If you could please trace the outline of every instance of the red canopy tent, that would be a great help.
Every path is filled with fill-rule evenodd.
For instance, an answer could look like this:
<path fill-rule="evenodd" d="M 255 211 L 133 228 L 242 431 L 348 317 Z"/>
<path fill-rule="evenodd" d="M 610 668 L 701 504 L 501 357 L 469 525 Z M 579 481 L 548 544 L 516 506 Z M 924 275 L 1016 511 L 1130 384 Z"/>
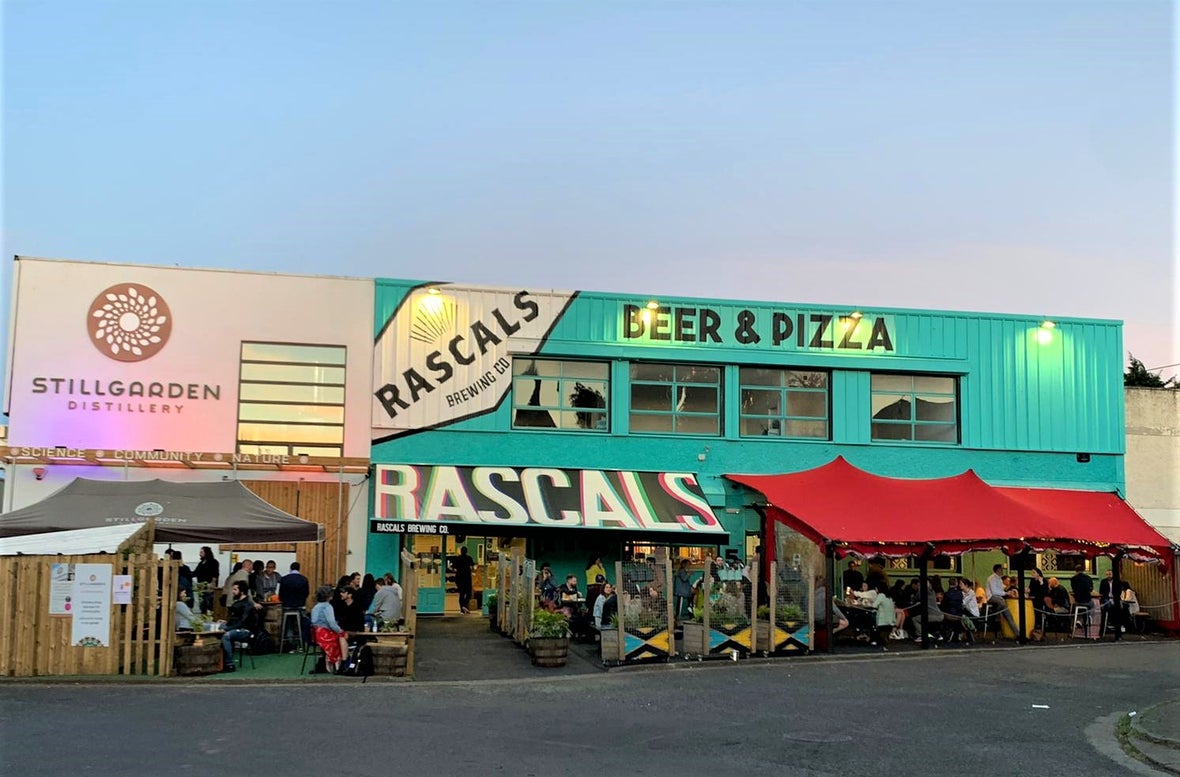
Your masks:
<path fill-rule="evenodd" d="M 970 470 L 957 476 L 933 479 L 900 479 L 870 474 L 839 457 L 825 465 L 798 473 L 767 475 L 729 475 L 725 477 L 761 492 L 768 499 L 767 515 L 820 544 L 836 542 L 842 554 L 851 551 L 867 555 L 908 555 L 928 548 L 933 553 L 960 553 L 974 549 L 999 547 L 1011 555 L 1020 551 L 1054 549 L 1096 555 L 1130 551 L 1140 558 L 1167 559 L 1170 543 L 1115 494 L 1045 489 L 999 488 L 990 486 Z"/>

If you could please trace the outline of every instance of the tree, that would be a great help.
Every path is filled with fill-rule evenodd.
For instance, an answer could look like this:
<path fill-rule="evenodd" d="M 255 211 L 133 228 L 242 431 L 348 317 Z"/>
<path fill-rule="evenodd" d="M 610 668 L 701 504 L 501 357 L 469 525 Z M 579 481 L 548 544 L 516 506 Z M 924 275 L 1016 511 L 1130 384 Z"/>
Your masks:
<path fill-rule="evenodd" d="M 1142 362 L 1129 353 L 1130 364 L 1127 371 L 1124 375 L 1124 386 L 1152 387 L 1180 389 L 1180 382 L 1174 377 L 1164 381 L 1158 373 L 1150 372 Z"/>

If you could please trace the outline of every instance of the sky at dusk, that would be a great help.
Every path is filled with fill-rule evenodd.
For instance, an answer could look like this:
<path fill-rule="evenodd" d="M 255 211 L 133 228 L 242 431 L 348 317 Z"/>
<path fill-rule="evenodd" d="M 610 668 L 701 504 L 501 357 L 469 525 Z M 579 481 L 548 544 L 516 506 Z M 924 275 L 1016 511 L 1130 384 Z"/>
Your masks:
<path fill-rule="evenodd" d="M 3 5 L 3 253 L 86 260 L 360 276 L 845 305 L 975 310 L 1125 320 L 1125 347 L 1151 367 L 1180 364 L 1179 276 L 1174 255 L 1174 21 L 1171 3 L 1141 0 L 1022 2 L 396 2 L 7 0 Z M 11 260 L 0 274 L 1 333 L 6 343 Z"/>

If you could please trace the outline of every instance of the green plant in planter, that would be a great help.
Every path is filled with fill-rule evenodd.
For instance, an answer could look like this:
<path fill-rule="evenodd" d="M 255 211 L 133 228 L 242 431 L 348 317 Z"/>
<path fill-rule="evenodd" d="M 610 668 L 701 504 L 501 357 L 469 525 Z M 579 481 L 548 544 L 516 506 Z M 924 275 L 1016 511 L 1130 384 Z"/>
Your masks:
<path fill-rule="evenodd" d="M 543 639 L 550 639 L 567 637 L 571 635 L 568 618 L 560 612 L 551 612 L 541 609 L 534 612 L 532 622 L 529 631 L 529 637 Z"/>
<path fill-rule="evenodd" d="M 768 621 L 770 617 L 770 609 L 768 605 L 762 605 L 757 608 L 756 615 L 759 621 Z"/>
<path fill-rule="evenodd" d="M 781 623 L 797 622 L 803 620 L 804 616 L 802 608 L 796 604 L 791 604 L 785 606 L 776 612 L 776 620 Z"/>
<path fill-rule="evenodd" d="M 490 592 L 485 599 L 488 609 L 494 609 L 498 608 L 498 596 L 497 592 Z"/>

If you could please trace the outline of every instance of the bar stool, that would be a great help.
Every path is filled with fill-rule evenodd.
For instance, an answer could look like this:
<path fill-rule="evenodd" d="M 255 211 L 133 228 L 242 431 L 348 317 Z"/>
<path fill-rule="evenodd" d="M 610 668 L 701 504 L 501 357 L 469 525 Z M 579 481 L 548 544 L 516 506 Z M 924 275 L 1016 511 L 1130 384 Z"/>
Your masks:
<path fill-rule="evenodd" d="M 1089 631 L 1091 623 L 1091 611 L 1089 605 L 1075 604 L 1072 609 L 1072 628 L 1071 637 L 1077 638 L 1079 629 L 1080 629 L 1082 638 L 1089 638 Z"/>
<path fill-rule="evenodd" d="M 302 612 L 299 610 L 291 609 L 283 611 L 280 624 L 279 654 L 283 653 L 283 645 L 287 631 L 289 618 L 294 620 L 294 629 L 298 639 L 300 651 L 305 648 L 302 633 Z"/>

